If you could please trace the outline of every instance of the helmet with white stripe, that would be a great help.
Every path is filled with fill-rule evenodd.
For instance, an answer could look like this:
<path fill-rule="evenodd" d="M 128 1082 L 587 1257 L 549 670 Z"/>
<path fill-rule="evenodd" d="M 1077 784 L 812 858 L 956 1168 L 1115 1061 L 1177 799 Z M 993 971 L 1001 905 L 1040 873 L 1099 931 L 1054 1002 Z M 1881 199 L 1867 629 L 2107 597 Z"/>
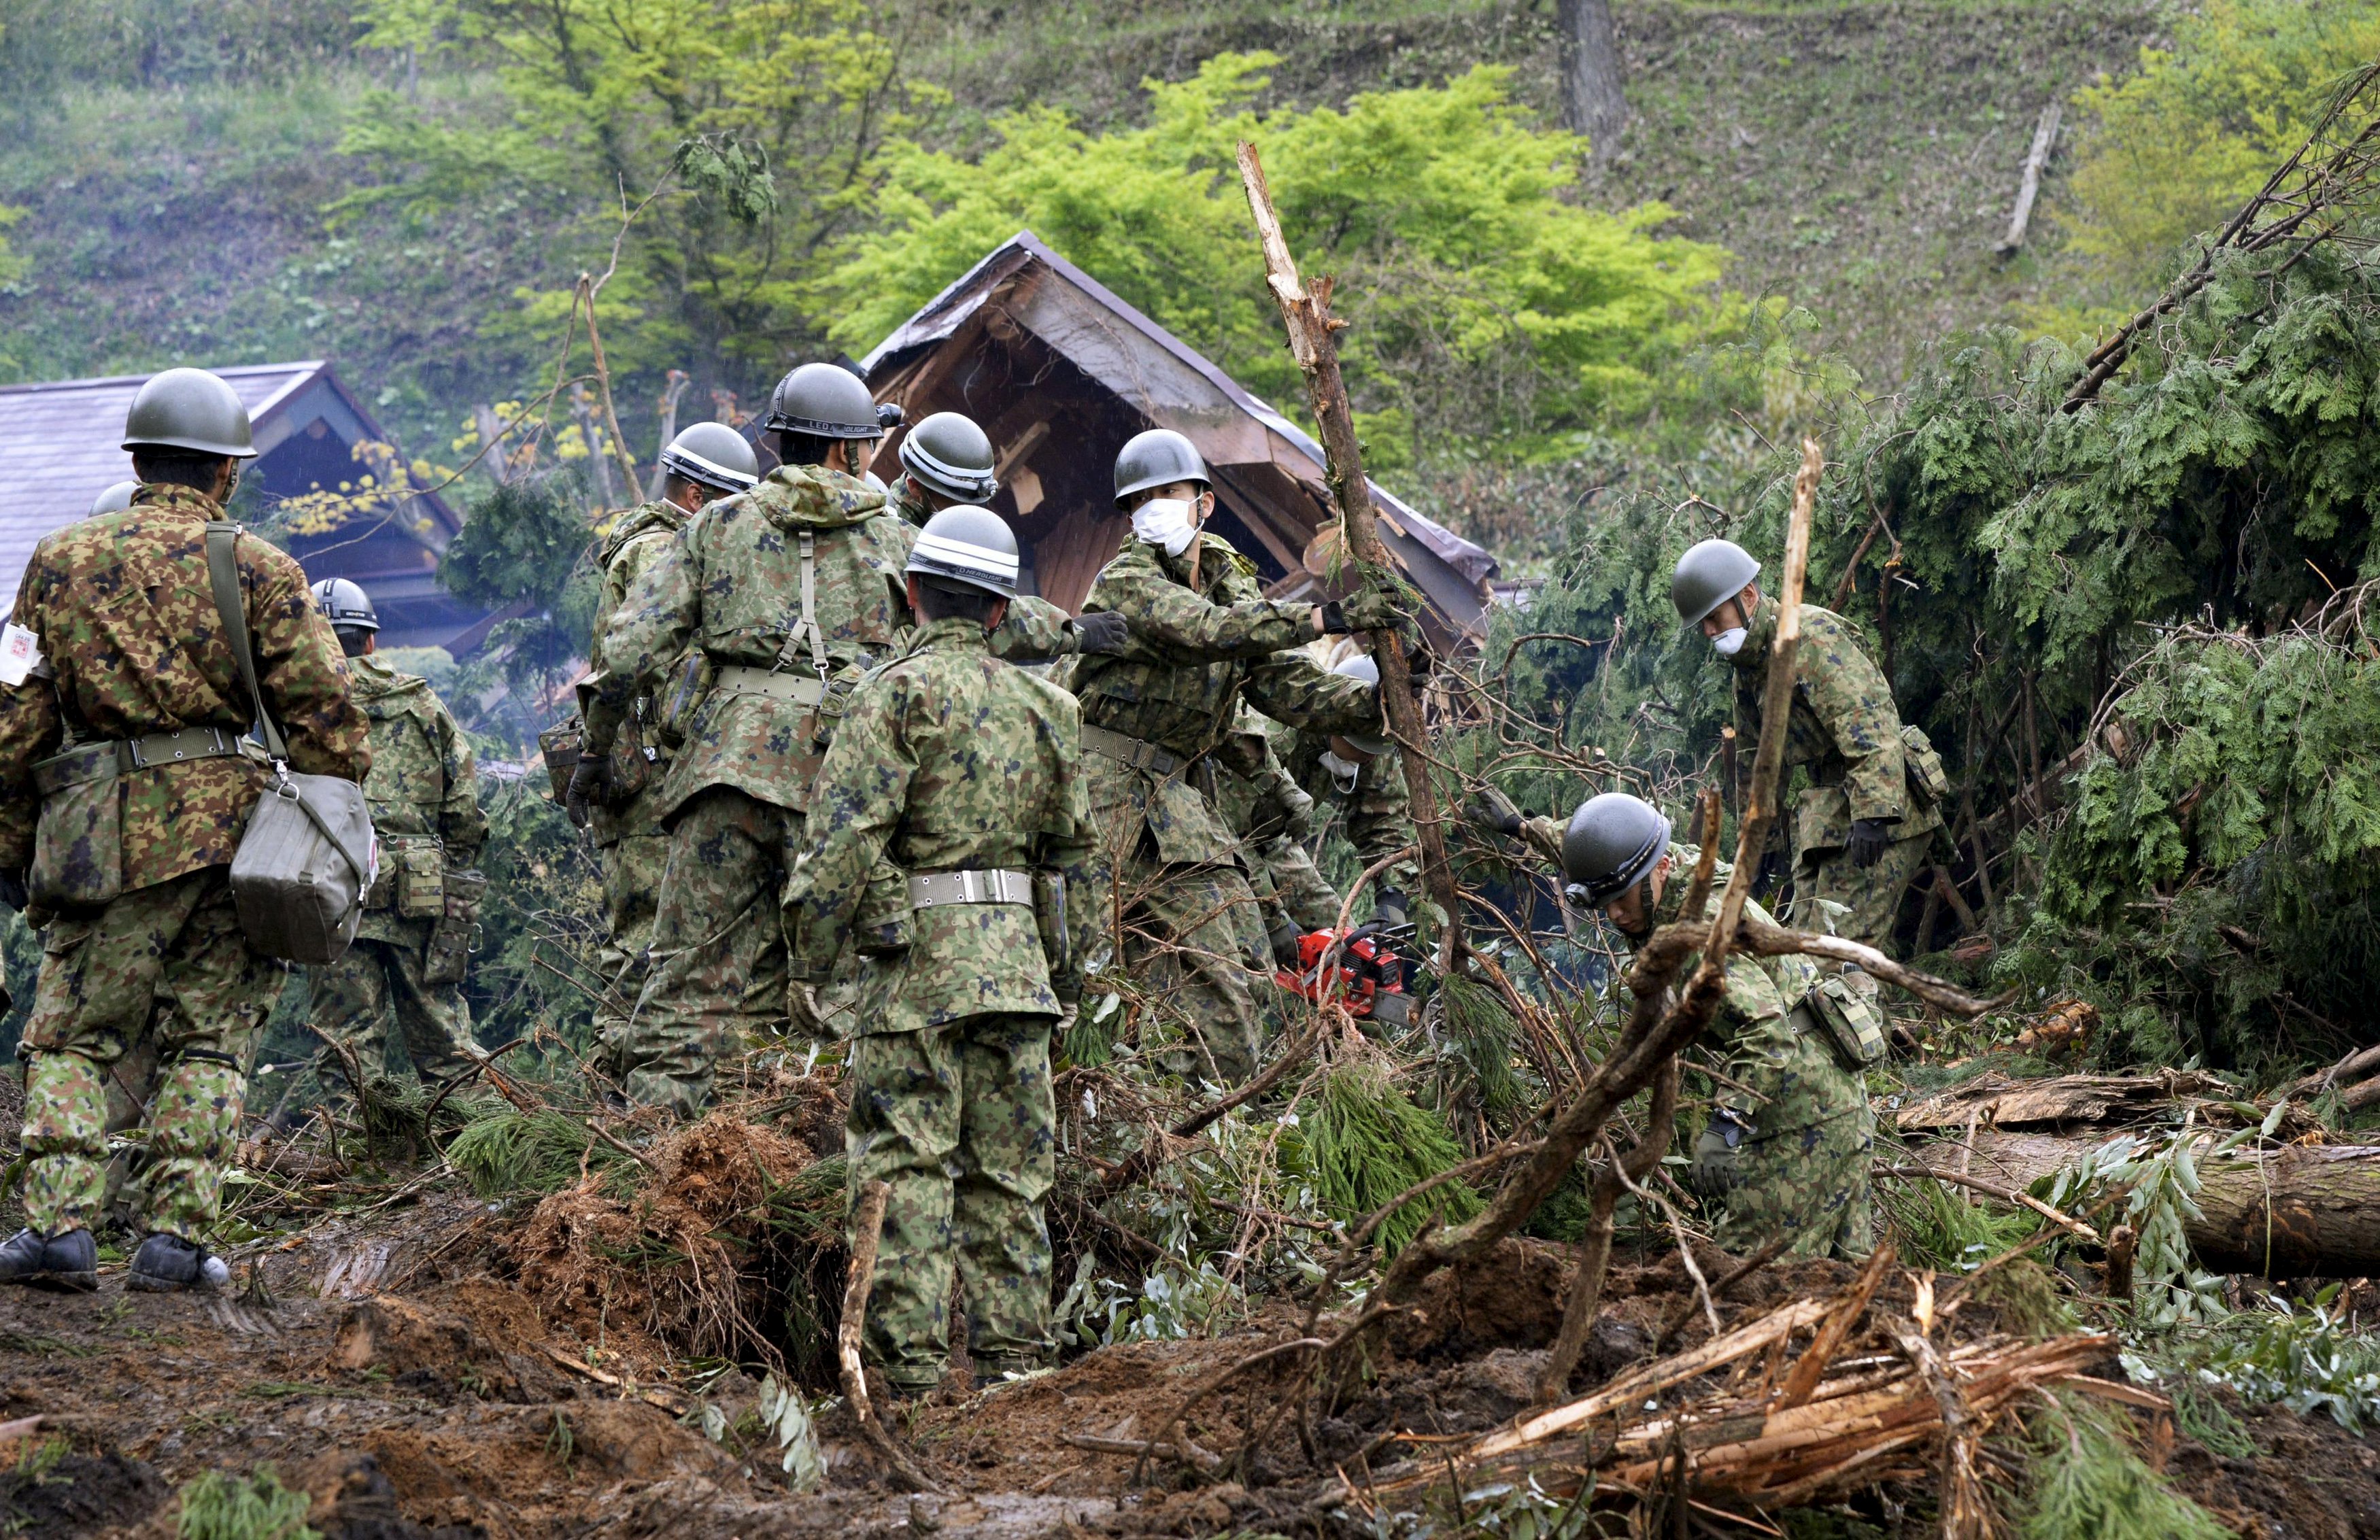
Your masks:
<path fill-rule="evenodd" d="M 918 532 L 905 572 L 942 584 L 956 584 L 1008 599 L 1016 595 L 1019 566 L 1017 541 L 1005 521 L 990 509 L 971 504 L 957 504 L 936 513 Z"/>
<path fill-rule="evenodd" d="M 661 454 L 660 464 L 665 472 L 724 495 L 750 489 L 759 481 L 759 461 L 752 447 L 736 430 L 719 422 L 698 422 L 679 432 Z"/>

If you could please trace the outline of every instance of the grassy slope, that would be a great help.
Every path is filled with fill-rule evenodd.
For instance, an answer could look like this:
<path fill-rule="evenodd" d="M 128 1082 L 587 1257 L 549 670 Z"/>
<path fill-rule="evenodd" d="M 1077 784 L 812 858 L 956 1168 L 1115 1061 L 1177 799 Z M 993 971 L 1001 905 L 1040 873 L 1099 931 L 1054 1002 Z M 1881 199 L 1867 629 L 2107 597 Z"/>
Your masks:
<path fill-rule="evenodd" d="M 1590 195 L 1619 203 L 1664 197 L 1681 212 L 1679 230 L 1736 249 L 1738 285 L 1812 305 L 1838 346 L 1879 385 L 1890 382 L 1912 346 L 1947 328 L 2000 317 L 2033 297 L 2034 262 L 1991 258 L 2036 110 L 2099 68 L 2122 69 L 2155 22 L 2146 0 L 1918 0 L 1818 6 L 1627 4 L 1619 8 L 1638 119 Z M 0 300 L 0 374 L 18 379 L 328 354 L 414 444 L 443 441 L 467 401 L 500 388 L 476 329 L 541 268 L 533 219 L 471 231 L 467 245 L 408 243 L 407 233 L 367 222 L 332 237 L 318 212 L 354 174 L 334 152 L 340 106 L 364 77 L 361 67 L 293 88 L 212 85 L 148 92 L 72 91 L 35 139 L 0 144 L 0 200 L 30 209 L 13 236 L 33 272 Z M 1282 55 L 1276 100 L 1329 103 L 1363 89 L 1435 81 L 1482 58 L 1513 65 L 1520 98 L 1545 111 L 1554 91 L 1551 8 L 1491 0 L 1429 6 L 1395 0 L 1227 0 L 1185 10 L 1179 0 L 973 1 L 917 27 L 915 70 L 957 93 L 940 131 L 964 143 L 991 111 L 1030 100 L 1056 102 L 1099 124 L 1138 113 L 1143 76 L 1182 74 L 1213 51 L 1266 47 Z M 2043 210 L 2053 218 L 2059 187 L 2053 170 Z"/>
<path fill-rule="evenodd" d="M 1664 199 L 1681 212 L 1674 230 L 1727 246 L 1740 256 L 1732 280 L 1750 292 L 1782 294 L 1820 315 L 1826 345 L 1842 350 L 1877 385 L 1896 380 L 1912 348 L 1945 330 L 2017 314 L 2034 299 L 2035 261 L 1995 258 L 2039 108 L 2102 71 L 2124 71 L 2156 29 L 2153 0 L 1923 0 L 1814 5 L 1620 3 L 1616 6 L 1635 119 L 1589 195 L 1619 205 Z M 1305 104 L 1341 101 L 1356 91 L 1432 82 L 1481 60 L 1512 66 L 1519 99 L 1549 115 L 1556 110 L 1552 4 L 1478 3 L 1428 6 L 1394 0 L 1314 0 L 1205 5 L 1187 26 L 1160 0 L 1044 0 L 1032 6 L 980 4 L 920 51 L 977 110 L 1038 100 L 1062 103 L 1094 123 L 1134 115 L 1144 76 L 1178 76 L 1220 49 L 1268 49 L 1282 55 L 1274 97 Z M 2051 238 L 2060 179 L 2055 161 L 2034 222 L 2036 241 Z"/>

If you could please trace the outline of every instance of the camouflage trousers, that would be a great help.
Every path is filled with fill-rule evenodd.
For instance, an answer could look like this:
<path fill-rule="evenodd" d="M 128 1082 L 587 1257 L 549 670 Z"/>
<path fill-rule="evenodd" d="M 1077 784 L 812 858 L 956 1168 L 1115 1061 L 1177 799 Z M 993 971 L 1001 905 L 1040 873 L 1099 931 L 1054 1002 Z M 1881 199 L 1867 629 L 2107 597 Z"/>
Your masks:
<path fill-rule="evenodd" d="M 1272 969 L 1263 916 L 1246 874 L 1237 866 L 1226 864 L 1160 864 L 1146 855 L 1126 863 L 1116 877 L 1124 893 L 1124 964 L 1137 979 L 1157 1023 L 1180 1043 L 1164 1054 L 1169 1073 L 1230 1085 L 1246 1081 L 1256 1073 L 1261 1040 L 1256 987 Z"/>
<path fill-rule="evenodd" d="M 1055 1118 L 1050 1063 L 1050 1016 L 993 1013 L 909 1032 L 868 1035 L 853 1040 L 846 1144 L 854 1198 L 867 1182 L 883 1180 L 891 1188 L 866 1327 L 868 1350 L 903 1394 L 929 1389 L 941 1380 L 949 1354 L 948 1328 L 953 1271 L 964 1297 L 971 1353 L 979 1362 L 1040 1361 L 1050 1351 L 1051 1257 L 1043 1206 L 1055 1176 Z"/>
<path fill-rule="evenodd" d="M 338 1081 L 357 1091 L 356 1074 L 367 1085 L 392 1079 L 387 1049 L 392 1028 L 402 1037 L 414 1074 L 426 1081 L 442 1081 L 464 1071 L 468 1061 L 462 1051 L 470 1036 L 469 1009 L 459 985 L 425 985 L 421 977 L 433 918 L 386 918 L 369 915 L 366 924 L 383 934 L 359 936 L 339 963 L 313 972 L 310 1026 L 326 1044 L 316 1059 L 317 1077 L 326 1085 Z"/>
<path fill-rule="evenodd" d="M 1321 875 L 1310 853 L 1297 841 L 1279 837 L 1255 847 L 1250 853 L 1257 864 L 1250 884 L 1260 903 L 1279 909 L 1304 933 L 1334 927 L 1342 898 Z"/>
<path fill-rule="evenodd" d="M 58 918 L 45 931 L 42 964 L 24 1041 L 30 1050 L 22 1147 L 28 1159 L 24 1201 L 29 1227 L 46 1234 L 93 1225 L 105 1203 L 109 1078 L 145 1035 L 154 1037 L 159 1069 L 145 1117 L 149 1151 L 141 1229 L 199 1241 L 218 1215 L 223 1166 L 235 1147 L 248 1064 L 282 979 L 282 967 L 250 950 L 237 921 L 225 867 L 219 865 L 134 891 L 91 915 Z"/>
<path fill-rule="evenodd" d="M 1932 829 L 1891 843 L 1875 865 L 1863 870 L 1853 865 L 1843 848 L 1804 854 L 1796 865 L 1793 922 L 1798 928 L 1824 932 L 1828 928 L 1812 901 L 1822 900 L 1843 905 L 1849 913 L 1833 917 L 1833 933 L 1892 954 L 1895 921 L 1903 894 L 1928 861 L 1937 830 Z"/>
<path fill-rule="evenodd" d="M 781 904 L 784 884 L 801 847 L 804 817 L 730 787 L 713 786 L 684 804 L 672 829 L 654 921 L 650 975 L 614 1049 L 613 1073 L 628 1099 L 696 1117 L 711 1099 L 720 1060 L 746 1046 L 782 1037 L 786 1030 L 788 968 Z"/>
<path fill-rule="evenodd" d="M 596 966 L 611 992 L 597 1000 L 592 1019 L 601 1061 L 620 1062 L 635 1008 L 649 976 L 649 957 L 671 840 L 667 833 L 650 831 L 623 836 L 600 851 L 606 939 L 596 953 Z"/>
<path fill-rule="evenodd" d="M 1864 1260 L 1872 1249 L 1874 1222 L 1871 1170 L 1876 1122 L 1860 1077 L 1842 1068 L 1815 1028 L 1797 1038 L 1791 1056 L 1783 1064 L 1765 1065 L 1746 1082 L 1763 1100 L 1748 1113 L 1755 1130 L 1742 1146 L 1735 1182 L 1726 1194 L 1717 1238 L 1729 1251 L 1753 1252 L 1782 1233 L 1794 1236 L 1790 1255 Z"/>

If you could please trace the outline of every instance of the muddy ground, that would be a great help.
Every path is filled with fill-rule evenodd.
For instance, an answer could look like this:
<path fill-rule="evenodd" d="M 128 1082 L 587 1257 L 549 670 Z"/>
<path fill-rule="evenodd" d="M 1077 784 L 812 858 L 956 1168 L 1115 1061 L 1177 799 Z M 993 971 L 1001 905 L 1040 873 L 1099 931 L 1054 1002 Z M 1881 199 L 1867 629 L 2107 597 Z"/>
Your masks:
<path fill-rule="evenodd" d="M 947 1484 L 948 1496 L 913 1498 L 889 1489 L 844 1425 L 824 1425 L 829 1478 L 822 1493 L 792 1495 L 768 1460 L 747 1461 L 706 1438 L 676 1392 L 642 1387 L 603 1343 L 550 1325 L 504 1268 L 505 1221 L 462 1195 L 435 1196 L 362 1219 L 322 1226 L 241 1270 L 224 1292 L 161 1297 L 126 1293 L 117 1269 L 93 1296 L 0 1291 L 0 1420 L 42 1419 L 0 1447 L 0 1532 L 30 1536 L 174 1536 L 179 1486 L 209 1469 L 244 1473 L 266 1463 L 314 1496 L 310 1525 L 331 1540 L 664 1535 L 679 1540 L 825 1534 L 1038 1536 L 1073 1534 L 1352 1533 L 1353 1526 L 1305 1504 L 1333 1470 L 1354 1477 L 1445 1436 L 1484 1429 L 1519 1411 L 1558 1319 L 1568 1259 L 1558 1247 L 1510 1242 L 1485 1268 L 1442 1284 L 1398 1333 L 1374 1383 L 1301 1430 L 1285 1386 L 1256 1376 L 1195 1412 L 1187 1428 L 1199 1450 L 1229 1456 L 1252 1440 L 1242 1481 L 1207 1485 L 1175 1461 L 1135 1473 L 1133 1460 L 1069 1440 L 1156 1437 L 1193 1385 L 1287 1332 L 1291 1315 L 1213 1340 L 1129 1344 L 1093 1352 L 1050 1376 L 982 1392 L 957 1384 L 908 1415 L 905 1434 Z M 2326 1421 L 2250 1413 L 2262 1459 L 2228 1461 L 2181 1438 L 2168 1456 L 2172 1478 L 2243 1533 L 2281 1540 L 2380 1536 L 2380 1453 Z M 1641 1358 L 1686 1293 L 1675 1257 L 1617 1265 L 1606 1311 L 1576 1382 L 1586 1386 Z M 1757 1274 L 1722 1313 L 1731 1316 L 1840 1285 L 1846 1269 L 1817 1262 Z M 1831 1521 L 1844 1535 L 1929 1533 L 1925 1494 L 1880 1493 Z M 751 1382 L 731 1374 L 712 1396 L 732 1417 Z"/>

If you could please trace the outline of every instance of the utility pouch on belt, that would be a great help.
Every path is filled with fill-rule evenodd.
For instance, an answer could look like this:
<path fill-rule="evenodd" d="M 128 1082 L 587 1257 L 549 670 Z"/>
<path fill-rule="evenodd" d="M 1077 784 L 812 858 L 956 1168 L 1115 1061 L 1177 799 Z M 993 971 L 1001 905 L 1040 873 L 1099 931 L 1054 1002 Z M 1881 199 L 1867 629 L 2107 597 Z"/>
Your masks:
<path fill-rule="evenodd" d="M 710 694 L 715 671 L 708 655 L 698 647 L 691 649 L 679 665 L 670 685 L 656 697 L 658 709 L 653 728 L 660 744 L 673 751 L 681 746 L 692 735 L 695 718 Z"/>
<path fill-rule="evenodd" d="M 615 734 L 606 765 L 606 802 L 613 806 L 625 806 L 646 789 L 659 770 L 660 749 L 646 742 L 647 725 L 640 720 L 643 704 L 640 699 L 638 710 L 631 712 Z"/>
<path fill-rule="evenodd" d="M 1798 1007 L 1815 1017 L 1840 1062 L 1846 1068 L 1856 1071 L 1884 1059 L 1888 1046 L 1881 1024 L 1873 1006 L 1837 974 L 1821 976 Z"/>
<path fill-rule="evenodd" d="M 27 883 L 32 904 L 54 911 L 103 905 L 120 895 L 122 887 L 121 790 L 117 745 L 111 741 L 84 746 L 38 762 L 31 772 L 42 800 Z"/>
<path fill-rule="evenodd" d="M 567 800 L 567 790 L 583 749 L 585 732 L 582 717 L 576 714 L 539 733 L 538 742 L 544 765 L 548 772 L 553 801 L 557 806 Z"/>
<path fill-rule="evenodd" d="M 238 923 L 250 947 L 261 953 L 294 963 L 319 965 L 338 962 L 353 941 L 362 913 L 362 897 L 376 877 L 377 845 L 362 788 L 349 780 L 289 771 L 285 740 L 265 707 L 256 673 L 250 633 L 241 602 L 234 552 L 238 526 L 215 520 L 207 526 L 206 545 L 212 595 L 225 632 L 249 693 L 258 728 L 273 767 L 273 779 L 261 797 L 230 867 L 229 879 Z"/>
<path fill-rule="evenodd" d="M 1035 917 L 1049 972 L 1053 977 L 1069 972 L 1071 962 L 1071 946 L 1066 910 L 1066 888 L 1064 877 L 1054 869 L 1036 867 L 1033 872 L 1033 903 Z"/>
<path fill-rule="evenodd" d="M 821 755 L 830 745 L 867 666 L 864 661 L 859 665 L 847 668 L 825 682 L 814 718 L 813 748 Z"/>
<path fill-rule="evenodd" d="M 446 986 L 461 983 L 466 976 L 469 957 L 478 948 L 480 935 L 479 912 L 488 879 L 479 870 L 466 868 L 445 872 L 442 917 L 432 928 L 423 961 L 422 980 L 425 985 Z"/>
<path fill-rule="evenodd" d="M 860 904 L 852 922 L 852 940 L 855 951 L 865 956 L 886 956 L 905 952 L 914 943 L 915 932 L 907 874 L 889 860 L 880 860 L 869 875 Z"/>
<path fill-rule="evenodd" d="M 399 917 L 418 918 L 445 916 L 447 909 L 444 883 L 445 872 L 443 844 L 432 837 L 411 837 L 386 842 L 395 868 L 392 904 Z"/>
<path fill-rule="evenodd" d="M 1904 724 L 1900 731 L 1904 751 L 1905 779 L 1913 796 L 1927 806 L 1937 806 L 1949 796 L 1950 787 L 1941 758 L 1923 730 L 1913 724 Z"/>

